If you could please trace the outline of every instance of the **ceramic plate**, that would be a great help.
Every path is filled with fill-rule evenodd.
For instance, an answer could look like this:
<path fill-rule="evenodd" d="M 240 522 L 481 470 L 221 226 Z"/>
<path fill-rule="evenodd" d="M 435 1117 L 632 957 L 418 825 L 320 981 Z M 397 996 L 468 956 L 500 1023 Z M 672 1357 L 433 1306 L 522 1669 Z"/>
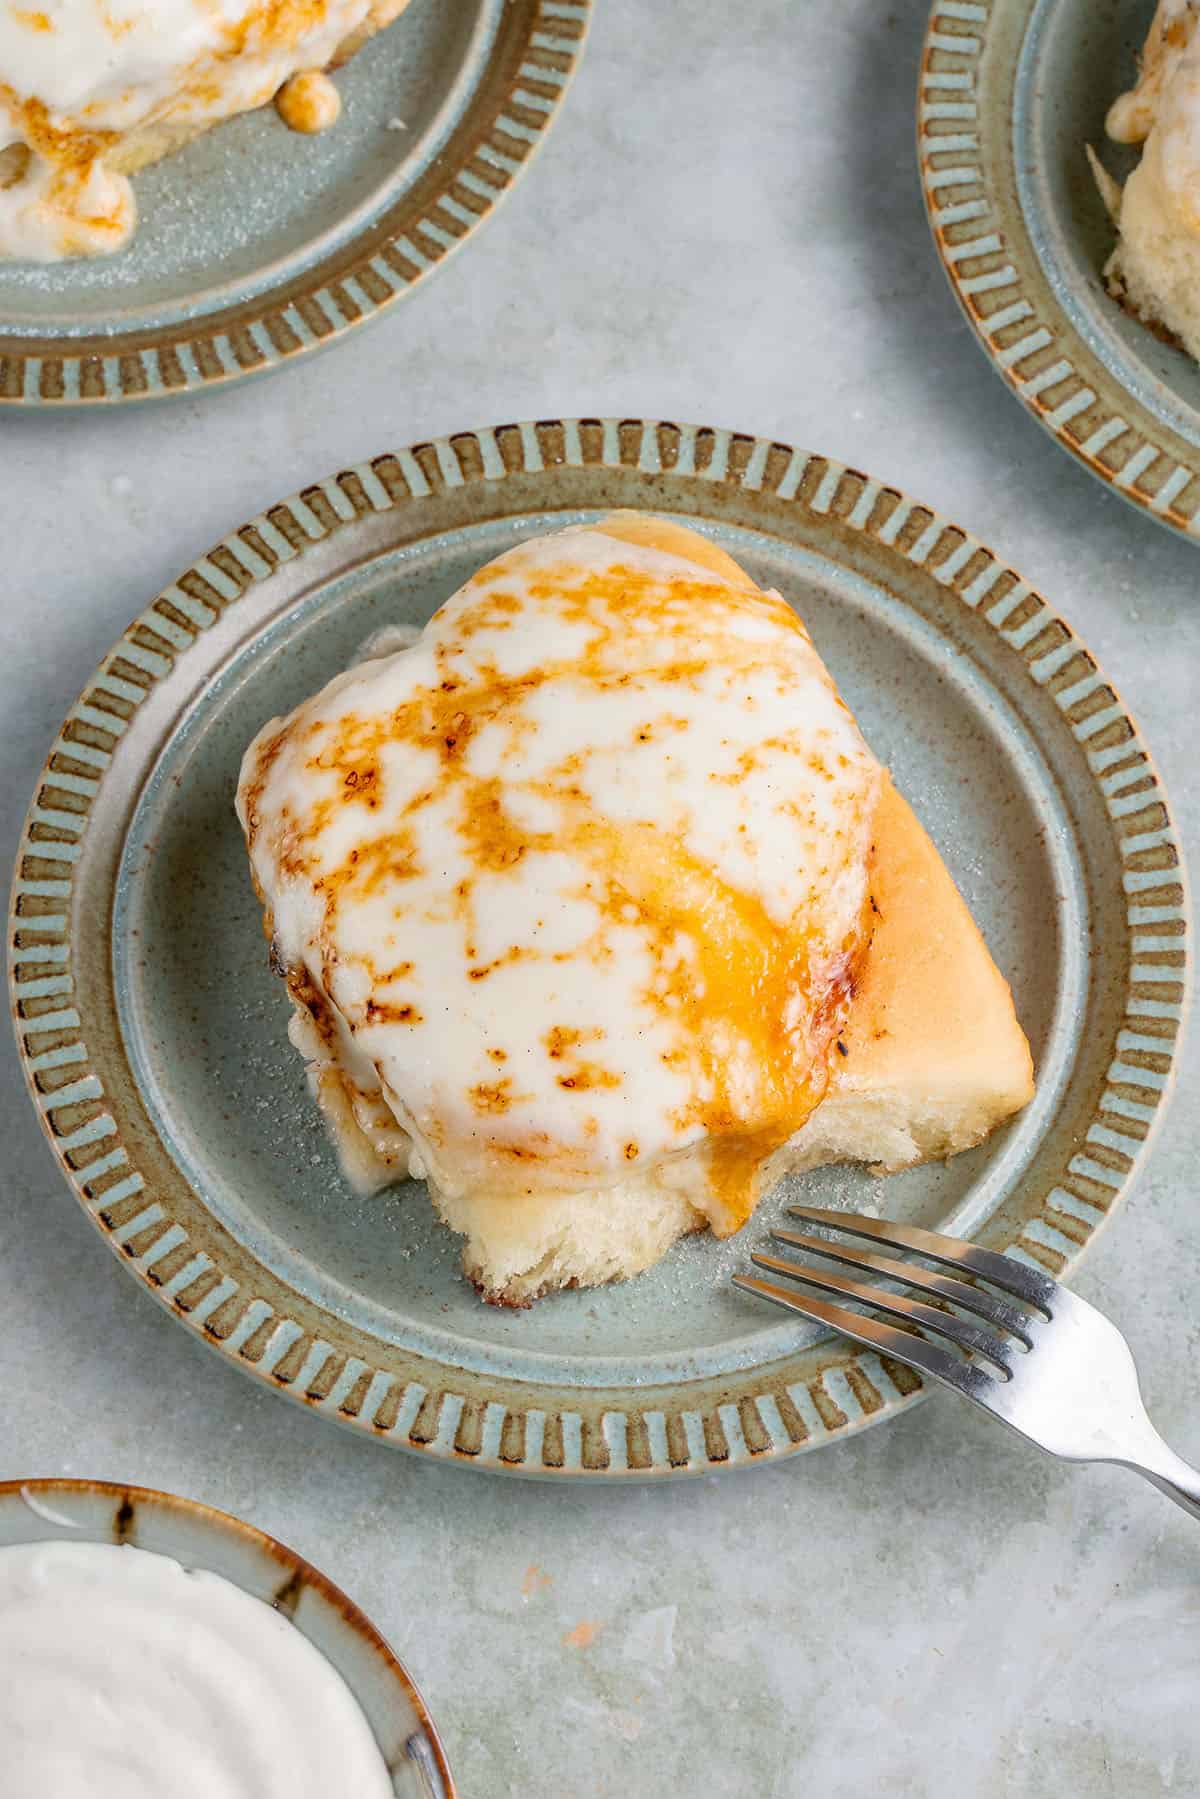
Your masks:
<path fill-rule="evenodd" d="M 124 635 L 62 727 L 29 813 L 14 890 L 12 993 L 30 1089 L 57 1155 L 93 1223 L 174 1316 L 239 1366 L 323 1415 L 442 1461 L 556 1477 L 666 1475 L 769 1461 L 890 1416 L 920 1389 L 915 1377 L 732 1290 L 728 1278 L 790 1195 L 780 1190 L 738 1239 L 689 1238 L 649 1275 L 609 1289 L 556 1295 L 524 1313 L 486 1308 L 458 1275 L 458 1247 L 414 1184 L 365 1200 L 346 1190 L 285 1032 L 289 1004 L 268 960 L 231 799 L 241 753 L 260 723 L 312 692 L 386 622 L 421 622 L 478 566 L 520 538 L 616 507 L 652 508 L 695 522 L 799 607 L 867 734 L 934 835 L 1011 983 L 1039 1065 L 1039 1094 L 1024 1116 L 973 1153 L 881 1182 L 862 1170 L 827 1170 L 802 1180 L 810 1202 L 875 1207 L 1007 1247 L 1058 1274 L 1070 1269 L 1128 1187 L 1169 1085 L 1185 978 L 1184 898 L 1176 838 L 1158 777 L 1117 695 L 1086 649 L 1037 594 L 972 538 L 893 490 L 818 456 L 727 432 L 636 421 L 570 421 L 488 430 L 397 451 L 315 485 L 245 525 L 184 573 Z"/>
<path fill-rule="evenodd" d="M 591 0 L 413 0 L 404 14 L 334 76 L 344 107 L 336 127 L 315 138 L 292 134 L 269 106 L 230 121 L 133 179 L 141 221 L 132 247 L 115 257 L 52 266 L 0 263 L 0 405 L 93 404 L 192 392 L 269 369 L 320 346 L 378 314 L 424 279 L 486 219 L 542 142 L 581 53 Z"/>
<path fill-rule="evenodd" d="M 284 1613 L 341 1674 L 365 1713 L 393 1778 L 396 1799 L 454 1799 L 455 1788 L 439 1738 L 420 1693 L 382 1637 L 349 1598 L 299 1555 L 254 1527 L 205 1505 L 156 1491 L 74 1479 L 33 1479 L 0 1483 L 0 1547 L 47 1541 L 122 1543 L 175 1558 L 189 1568 L 210 1570 Z"/>
<path fill-rule="evenodd" d="M 1043 425 L 1096 475 L 1150 515 L 1189 534 L 1200 531 L 1200 366 L 1121 311 L 1104 289 L 1100 273 L 1116 238 L 1088 167 L 1084 146 L 1092 144 L 1110 170 L 1123 180 L 1138 155 L 1108 143 L 1103 127 L 1107 108 L 1135 79 L 1136 61 L 1155 9 L 1152 0 L 940 0 L 933 8 L 922 61 L 919 103 L 919 150 L 924 192 L 934 238 L 952 286 L 995 367 Z"/>

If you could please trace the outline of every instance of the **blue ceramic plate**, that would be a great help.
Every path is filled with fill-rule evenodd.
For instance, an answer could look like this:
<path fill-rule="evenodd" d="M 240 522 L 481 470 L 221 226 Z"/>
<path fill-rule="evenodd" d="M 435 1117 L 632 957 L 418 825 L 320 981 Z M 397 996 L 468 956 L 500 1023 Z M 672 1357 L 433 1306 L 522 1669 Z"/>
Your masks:
<path fill-rule="evenodd" d="M 1158 520 L 1193 536 L 1200 530 L 1200 366 L 1122 311 L 1105 290 L 1101 273 L 1116 237 L 1087 162 L 1086 146 L 1093 145 L 1110 171 L 1124 179 L 1138 154 L 1107 143 L 1103 124 L 1108 107 L 1136 79 L 1136 63 L 1154 12 L 1154 0 L 935 0 L 925 44 L 918 102 L 920 164 L 933 236 L 953 289 L 993 364 L 1038 420 L 1100 479 Z"/>
<path fill-rule="evenodd" d="M 0 262 L 0 404 L 92 404 L 192 392 L 262 371 L 319 347 L 378 314 L 417 285 L 486 218 L 523 170 L 551 124 L 582 50 L 591 0 L 412 0 L 403 15 L 334 75 L 344 106 L 336 126 L 315 138 L 290 133 L 270 106 L 235 118 L 134 178 L 141 223 L 131 247 L 114 257 L 46 266 Z"/>
<path fill-rule="evenodd" d="M 66 1174 L 97 1228 L 173 1315 L 248 1372 L 329 1418 L 439 1459 L 555 1477 L 665 1475 L 769 1461 L 889 1416 L 920 1390 L 915 1376 L 746 1299 L 727 1279 L 789 1195 L 778 1191 L 739 1237 L 686 1239 L 653 1272 L 611 1289 L 555 1295 L 524 1313 L 485 1308 L 458 1273 L 459 1248 L 414 1182 L 367 1200 L 346 1189 L 285 1033 L 289 1002 L 269 968 L 232 798 L 241 752 L 261 723 L 318 687 L 385 623 L 424 621 L 470 572 L 516 539 L 620 506 L 659 510 L 697 524 L 798 606 L 865 730 L 940 846 L 1013 989 L 1039 1067 L 1039 1095 L 1021 1117 L 972 1153 L 882 1181 L 865 1170 L 832 1169 L 802 1178 L 807 1200 L 887 1212 L 977 1236 L 1061 1273 L 1071 1267 L 1126 1191 L 1169 1086 L 1186 973 L 1184 899 L 1176 839 L 1158 777 L 1116 694 L 1081 643 L 1029 587 L 973 539 L 891 489 L 818 456 L 725 432 L 636 421 L 572 421 L 481 431 L 388 454 L 315 485 L 244 526 L 184 573 L 124 635 L 64 725 L 29 813 L 14 890 L 12 994 L 30 1090 Z"/>

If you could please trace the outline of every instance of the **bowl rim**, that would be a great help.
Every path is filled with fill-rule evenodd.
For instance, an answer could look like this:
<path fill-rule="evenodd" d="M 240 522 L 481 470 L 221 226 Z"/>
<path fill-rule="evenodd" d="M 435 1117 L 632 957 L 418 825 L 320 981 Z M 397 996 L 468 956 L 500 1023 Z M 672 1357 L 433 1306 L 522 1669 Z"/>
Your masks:
<path fill-rule="evenodd" d="M 611 510 L 613 498 L 718 524 L 723 520 L 864 568 L 875 583 L 909 583 L 913 608 L 987 648 L 994 676 L 1041 700 L 1055 742 L 1069 749 L 1088 803 L 1104 810 L 1104 864 L 1120 887 L 1127 966 L 1105 1003 L 1102 1043 L 1114 1059 L 1074 1121 L 1004 1244 L 1063 1276 L 1113 1215 L 1143 1163 L 1173 1087 L 1192 974 L 1185 865 L 1161 780 L 1134 722 L 1090 651 L 1029 585 L 976 539 L 896 489 L 824 457 L 767 439 L 662 420 L 586 418 L 501 426 L 409 446 L 326 478 L 239 528 L 197 561 L 129 626 L 72 709 L 39 777 L 13 874 L 9 989 L 23 1072 L 42 1127 L 76 1199 L 117 1256 L 166 1310 L 243 1372 L 322 1416 L 425 1458 L 514 1475 L 625 1484 L 763 1465 L 825 1445 L 892 1416 L 926 1390 L 915 1373 L 841 1342 L 750 1364 L 734 1376 L 688 1373 L 660 1386 L 578 1386 L 563 1376 L 536 1383 L 384 1347 L 319 1310 L 227 1239 L 156 1139 L 127 1066 L 102 1054 L 113 1045 L 110 844 L 147 777 L 120 747 L 187 711 L 158 690 L 205 639 L 195 664 L 227 655 L 254 618 L 282 615 L 302 592 L 375 554 L 468 524 L 552 512 Z M 201 1235 L 219 1260 L 194 1252 Z"/>
<path fill-rule="evenodd" d="M 1030 27 L 1041 16 L 1042 0 L 933 0 L 921 52 L 916 111 L 917 162 L 925 208 L 937 254 L 952 291 L 990 364 L 1044 429 L 1093 475 L 1144 514 L 1193 542 L 1200 536 L 1200 442 L 1189 441 L 1139 399 L 1084 337 L 1057 297 L 1053 275 L 1044 262 L 1021 204 L 1013 131 L 1023 50 Z"/>
<path fill-rule="evenodd" d="M 419 1688 L 386 1639 L 359 1605 L 307 1558 L 263 1529 L 208 1503 L 160 1489 L 135 1484 L 68 1476 L 34 1476 L 0 1480 L 0 1502 L 14 1498 L 27 1503 L 29 1494 L 37 1498 L 71 1495 L 97 1495 L 113 1500 L 118 1511 L 125 1506 L 148 1506 L 168 1514 L 180 1513 L 215 1533 L 233 1536 L 274 1559 L 305 1586 L 313 1587 L 366 1643 L 404 1693 L 429 1741 L 448 1799 L 456 1799 L 457 1790 L 437 1727 Z"/>

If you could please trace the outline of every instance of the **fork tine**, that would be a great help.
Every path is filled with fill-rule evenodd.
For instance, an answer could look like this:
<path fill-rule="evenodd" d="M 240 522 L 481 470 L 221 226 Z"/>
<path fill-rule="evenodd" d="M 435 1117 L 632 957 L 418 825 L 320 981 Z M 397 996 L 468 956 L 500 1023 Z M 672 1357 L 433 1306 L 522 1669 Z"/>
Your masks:
<path fill-rule="evenodd" d="M 971 1311 L 1031 1347 L 1030 1313 L 968 1283 L 932 1271 L 919 1264 L 880 1255 L 851 1243 L 843 1243 L 775 1227 L 770 1234 L 779 1243 L 830 1259 L 860 1270 L 869 1271 L 906 1284 Z"/>
<path fill-rule="evenodd" d="M 893 1248 L 906 1249 L 968 1272 L 1049 1313 L 1058 1287 L 1055 1281 L 1023 1263 L 971 1243 L 891 1220 L 880 1220 L 824 1208 L 795 1205 L 788 1208 L 788 1214 L 860 1237 L 869 1238 Z"/>
<path fill-rule="evenodd" d="M 872 1286 L 848 1276 L 816 1269 L 756 1251 L 751 1256 L 752 1263 L 768 1271 L 853 1300 L 932 1331 L 963 1349 L 986 1356 L 999 1367 L 1006 1376 L 1011 1372 L 1009 1359 L 1014 1352 L 1010 1342 L 977 1325 L 903 1295 Z"/>
<path fill-rule="evenodd" d="M 731 1277 L 734 1285 L 786 1309 L 832 1329 L 874 1351 L 938 1379 L 971 1398 L 983 1388 L 995 1386 L 992 1377 L 976 1364 L 967 1363 L 923 1338 L 807 1294 L 802 1295 L 749 1275 L 736 1273 Z"/>

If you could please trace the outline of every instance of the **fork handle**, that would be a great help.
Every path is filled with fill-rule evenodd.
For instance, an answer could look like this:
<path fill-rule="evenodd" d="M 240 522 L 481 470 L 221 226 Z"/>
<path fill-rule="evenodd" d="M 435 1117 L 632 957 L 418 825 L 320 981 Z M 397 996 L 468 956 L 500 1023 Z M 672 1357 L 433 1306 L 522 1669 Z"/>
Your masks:
<path fill-rule="evenodd" d="M 1123 1464 L 1143 1476 L 1193 1517 L 1200 1519 L 1200 1474 L 1173 1451 L 1155 1432 L 1150 1459 L 1144 1461 L 1122 1458 Z"/>

